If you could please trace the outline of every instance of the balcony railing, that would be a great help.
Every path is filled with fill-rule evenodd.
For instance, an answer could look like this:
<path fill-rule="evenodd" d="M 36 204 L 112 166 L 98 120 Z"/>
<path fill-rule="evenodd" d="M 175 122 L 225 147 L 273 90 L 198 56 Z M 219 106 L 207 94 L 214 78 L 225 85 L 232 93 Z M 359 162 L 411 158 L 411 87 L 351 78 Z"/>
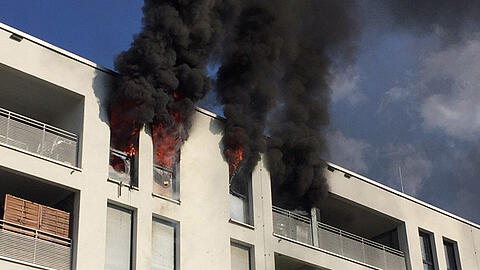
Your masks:
<path fill-rule="evenodd" d="M 313 245 L 312 236 L 313 231 L 317 231 L 318 235 L 318 247 L 331 252 L 381 269 L 392 270 L 406 270 L 404 254 L 400 251 L 339 229 L 319 222 L 315 225 L 318 227 L 314 230 L 311 225 L 312 223 L 310 218 L 293 212 L 276 207 L 273 207 L 273 213 L 274 233 L 309 245 Z"/>
<path fill-rule="evenodd" d="M 77 135 L 15 113 L 8 111 L 0 107 L 0 143 L 20 149 L 76 167 L 78 166 L 78 140 Z"/>
<path fill-rule="evenodd" d="M 277 234 L 306 244 L 311 245 L 313 244 L 312 239 L 312 234 L 311 221 L 308 217 L 289 211 L 277 207 L 273 207 L 273 216 L 274 232 Z"/>
<path fill-rule="evenodd" d="M 71 239 L 65 238 L 16 224 L 0 220 L 0 258 L 42 267 L 47 269 L 62 270 L 67 270 L 71 269 Z"/>

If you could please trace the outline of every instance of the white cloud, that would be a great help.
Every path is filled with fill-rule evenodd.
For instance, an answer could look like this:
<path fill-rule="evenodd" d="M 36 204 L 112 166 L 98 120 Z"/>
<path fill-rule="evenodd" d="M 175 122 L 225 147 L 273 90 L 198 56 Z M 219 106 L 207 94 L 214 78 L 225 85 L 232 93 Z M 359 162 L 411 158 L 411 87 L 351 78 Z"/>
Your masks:
<path fill-rule="evenodd" d="M 391 182 L 398 182 L 394 185 L 399 187 L 400 177 L 400 171 L 402 178 L 405 193 L 416 196 L 421 191 L 427 179 L 431 176 L 433 164 L 427 157 L 423 151 L 418 151 L 412 144 L 389 144 L 385 149 L 385 156 L 391 160 L 390 171 L 392 172 L 392 176 Z"/>
<path fill-rule="evenodd" d="M 398 102 L 402 102 L 406 100 L 410 95 L 410 89 L 408 88 L 404 88 L 396 86 L 390 89 L 386 92 L 380 102 L 379 106 L 377 110 L 377 113 L 383 113 L 389 106 Z"/>
<path fill-rule="evenodd" d="M 358 172 L 363 173 L 367 172 L 368 168 L 367 164 L 365 160 L 365 152 L 370 148 L 369 144 L 361 140 L 346 137 L 341 131 L 336 131 L 327 133 L 326 137 L 330 152 L 330 160 L 333 162 L 351 169 Z"/>
<path fill-rule="evenodd" d="M 438 129 L 443 131 L 448 135 L 457 139 L 470 140 L 476 140 L 480 131 L 480 40 L 471 40 L 455 47 L 450 47 L 432 55 L 425 60 L 417 85 L 426 95 L 421 106 L 421 115 L 424 121 L 424 127 L 428 129 Z"/>
<path fill-rule="evenodd" d="M 358 85 L 360 81 L 360 76 L 358 72 L 355 68 L 351 66 L 343 70 L 332 69 L 333 79 L 330 86 L 331 86 L 332 93 L 331 97 L 333 103 L 340 102 L 338 101 L 344 100 L 348 101 L 350 104 L 354 105 L 361 102 L 365 99 L 365 95 L 360 92 Z"/>

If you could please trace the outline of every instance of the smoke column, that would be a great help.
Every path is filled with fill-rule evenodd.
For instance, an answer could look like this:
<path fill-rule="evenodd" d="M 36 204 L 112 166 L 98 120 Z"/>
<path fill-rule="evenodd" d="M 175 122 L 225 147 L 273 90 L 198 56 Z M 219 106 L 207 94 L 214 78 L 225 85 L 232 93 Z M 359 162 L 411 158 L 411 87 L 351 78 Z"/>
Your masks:
<path fill-rule="evenodd" d="M 291 208 L 308 207 L 318 203 L 329 189 L 323 175 L 324 163 L 321 159 L 326 150 L 321 131 L 328 123 L 330 53 L 348 61 L 353 52 L 356 27 L 352 16 L 354 11 L 353 1 L 340 1 L 336 0 L 318 1 L 313 0 L 295 1 L 277 1 L 255 1 L 245 4 L 234 27 L 234 33 L 223 55 L 217 81 L 217 92 L 224 107 L 226 126 L 223 141 L 226 157 L 230 164 L 240 164 L 240 169 L 250 174 L 260 158 L 260 152 L 267 152 L 267 166 L 271 174 L 274 203 L 280 206 Z M 265 139 L 265 131 L 270 138 L 268 146 Z"/>
<path fill-rule="evenodd" d="M 259 160 L 261 153 L 265 153 L 271 177 L 274 203 L 287 208 L 306 208 L 318 204 L 329 188 L 323 175 L 325 164 L 321 159 L 327 151 L 322 133 L 329 120 L 328 113 L 332 61 L 339 59 L 347 63 L 353 60 L 362 20 L 355 0 L 255 0 L 145 0 L 142 31 L 135 37 L 130 49 L 120 54 L 114 63 L 119 74 L 110 108 L 113 146 L 129 152 L 135 136 L 143 125 L 153 125 L 152 132 L 157 151 L 157 162 L 169 164 L 182 143 L 187 137 L 195 102 L 204 97 L 211 86 L 206 73 L 206 65 L 211 60 L 219 62 L 220 66 L 215 87 L 227 119 L 223 139 L 224 154 L 233 175 L 240 170 L 245 174 L 251 173 Z M 389 9 L 396 26 L 428 32 L 431 26 L 438 25 L 454 34 L 475 24 L 480 10 L 480 2 L 476 0 L 451 1 L 447 0 L 387 0 L 377 3 Z"/>
<path fill-rule="evenodd" d="M 175 144 L 161 149 L 175 152 L 187 137 L 190 124 L 190 117 L 194 109 L 194 103 L 205 95 L 210 86 L 210 81 L 206 74 L 206 65 L 209 58 L 216 49 L 219 40 L 223 34 L 224 21 L 231 17 L 230 12 L 237 10 L 226 1 L 201 0 L 179 1 L 162 1 L 146 0 L 143 9 L 144 16 L 142 20 L 143 26 L 142 31 L 135 36 L 130 48 L 116 57 L 115 66 L 120 75 L 116 83 L 113 99 L 110 106 L 110 114 L 112 130 L 112 145 L 121 150 L 128 149 L 134 139 L 134 136 L 143 125 L 153 124 L 153 133 L 157 140 L 157 145 L 169 142 Z M 156 157 L 164 160 L 157 160 L 158 162 L 171 163 L 172 153 L 167 153 Z"/>
<path fill-rule="evenodd" d="M 279 67 L 279 57 L 282 40 L 275 28 L 277 19 L 266 4 L 251 4 L 243 8 L 233 29 L 234 35 L 229 38 L 226 48 L 222 56 L 222 63 L 217 75 L 217 92 L 221 102 L 224 106 L 224 114 L 226 118 L 226 124 L 223 138 L 224 152 L 230 167 L 231 174 L 238 170 L 248 173 L 252 171 L 260 158 L 260 152 L 264 152 L 266 148 L 264 133 L 267 113 L 274 105 L 278 90 L 276 75 Z"/>

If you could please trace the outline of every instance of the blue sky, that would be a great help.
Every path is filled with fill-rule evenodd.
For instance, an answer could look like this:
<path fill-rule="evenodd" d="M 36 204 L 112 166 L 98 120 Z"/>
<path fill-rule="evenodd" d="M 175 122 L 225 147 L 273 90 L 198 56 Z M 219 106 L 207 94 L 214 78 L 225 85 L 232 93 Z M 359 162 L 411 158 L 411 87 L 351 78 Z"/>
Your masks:
<path fill-rule="evenodd" d="M 339 67 L 333 70 L 334 81 L 332 85 L 331 124 L 326 132 L 330 149 L 329 159 L 338 164 L 400 190 L 400 170 L 402 173 L 405 193 L 409 194 L 480 224 L 480 180 L 480 143 L 476 136 L 480 131 L 480 71 L 480 32 L 470 32 L 452 45 L 442 45 L 442 31 L 438 27 L 421 34 L 390 26 L 388 18 L 382 15 L 367 21 L 359 47 L 356 61 L 348 66 Z M 109 68 L 113 68 L 114 56 L 128 48 L 134 34 L 140 31 L 142 1 L 122 0 L 85 1 L 35 0 L 3 1 L 0 5 L 0 21 Z M 214 103 L 214 95 L 210 94 L 208 100 L 201 103 L 211 108 Z"/>

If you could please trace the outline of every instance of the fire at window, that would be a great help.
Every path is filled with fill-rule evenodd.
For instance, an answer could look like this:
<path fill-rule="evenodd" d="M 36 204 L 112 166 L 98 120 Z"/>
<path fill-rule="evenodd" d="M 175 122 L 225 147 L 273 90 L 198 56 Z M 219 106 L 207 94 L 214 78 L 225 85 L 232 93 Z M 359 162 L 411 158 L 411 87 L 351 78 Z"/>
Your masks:
<path fill-rule="evenodd" d="M 134 163 L 135 164 L 134 160 L 135 156 L 126 154 L 124 152 L 112 149 L 111 148 L 110 154 L 109 165 L 109 179 L 113 180 L 118 181 L 127 185 L 135 185 L 135 172 L 134 167 L 135 169 Z"/>
<path fill-rule="evenodd" d="M 173 199 L 178 199 L 178 183 L 177 179 L 178 173 L 178 162 L 175 162 L 171 168 L 167 168 L 160 165 L 154 164 L 153 169 L 153 192 L 154 194 L 162 196 Z"/>

